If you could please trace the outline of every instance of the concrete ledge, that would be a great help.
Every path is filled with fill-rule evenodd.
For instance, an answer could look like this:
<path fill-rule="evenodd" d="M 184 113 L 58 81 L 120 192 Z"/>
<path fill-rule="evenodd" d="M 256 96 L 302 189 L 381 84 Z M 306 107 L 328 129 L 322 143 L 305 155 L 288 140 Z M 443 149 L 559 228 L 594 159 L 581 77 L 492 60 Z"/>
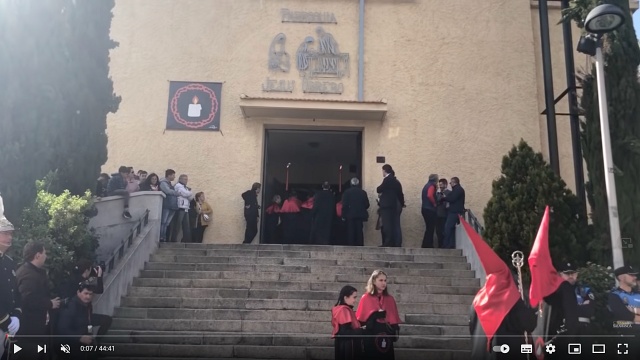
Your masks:
<path fill-rule="evenodd" d="M 125 295 L 128 288 L 132 283 L 134 278 L 138 276 L 141 271 L 153 252 L 157 249 L 159 241 L 160 224 L 160 220 L 150 220 L 146 228 L 142 229 L 141 233 L 127 250 L 122 259 L 120 259 L 114 270 L 106 276 L 104 283 L 104 293 L 98 296 L 93 303 L 95 313 L 112 315 L 115 307 L 120 305 L 121 298 Z"/>
<path fill-rule="evenodd" d="M 481 263 L 479 259 L 476 251 L 474 247 L 471 243 L 469 238 L 461 225 L 456 226 L 456 248 L 462 250 L 463 254 L 466 258 L 471 270 L 473 270 L 476 278 L 480 280 L 481 287 L 483 286 L 486 280 L 486 274 L 484 268 Z"/>
<path fill-rule="evenodd" d="M 101 198 L 95 201 L 95 205 L 98 212 L 96 216 L 91 219 L 88 227 L 94 229 L 99 238 L 99 246 L 97 250 L 97 257 L 99 261 L 106 260 L 116 248 L 120 246 L 121 242 L 129 236 L 132 228 L 136 225 L 138 220 L 149 210 L 149 221 L 157 220 L 160 223 L 162 212 L 162 204 L 165 197 L 164 193 L 156 191 L 149 192 L 138 192 L 131 194 L 129 206 L 132 219 L 126 220 L 122 216 L 124 201 L 122 196 L 113 196 Z"/>

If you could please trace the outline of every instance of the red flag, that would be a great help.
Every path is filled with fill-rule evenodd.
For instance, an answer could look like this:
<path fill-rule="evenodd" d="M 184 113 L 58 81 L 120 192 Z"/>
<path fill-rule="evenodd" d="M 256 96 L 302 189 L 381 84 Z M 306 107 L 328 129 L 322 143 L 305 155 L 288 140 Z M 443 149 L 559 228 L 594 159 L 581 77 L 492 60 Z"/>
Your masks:
<path fill-rule="evenodd" d="M 529 295 L 530 305 L 536 307 L 543 298 L 555 292 L 563 282 L 562 278 L 558 275 L 557 271 L 552 264 L 549 248 L 548 232 L 549 228 L 549 207 L 547 206 L 536 238 L 532 249 L 528 259 L 531 275 L 531 283 Z"/>
<path fill-rule="evenodd" d="M 486 281 L 483 287 L 479 290 L 474 299 L 473 304 L 475 310 L 479 321 L 487 337 L 488 346 L 503 320 L 516 303 L 521 296 L 507 264 L 501 259 L 472 227 L 460 216 L 460 220 L 471 242 L 474 247 L 486 274 Z"/>

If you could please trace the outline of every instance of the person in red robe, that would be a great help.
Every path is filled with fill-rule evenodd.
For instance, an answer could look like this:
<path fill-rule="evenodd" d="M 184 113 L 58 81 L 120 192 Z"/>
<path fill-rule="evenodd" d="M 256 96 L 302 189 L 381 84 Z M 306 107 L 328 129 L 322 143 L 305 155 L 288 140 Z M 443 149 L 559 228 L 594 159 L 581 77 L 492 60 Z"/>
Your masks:
<path fill-rule="evenodd" d="M 395 359 L 395 356 L 393 343 L 398 340 L 400 330 L 399 325 L 401 323 L 395 299 L 389 293 L 387 289 L 387 276 L 385 272 L 381 270 L 375 270 L 368 281 L 366 288 L 366 292 L 361 299 L 356 314 L 357 320 L 362 324 L 366 324 L 366 329 L 364 341 L 364 359 L 383 359 L 390 360 Z"/>
<path fill-rule="evenodd" d="M 298 236 L 298 221 L 301 209 L 301 201 L 297 198 L 297 194 L 295 191 L 291 191 L 289 198 L 285 200 L 280 210 L 283 230 L 283 243 L 288 244 L 295 244 Z"/>
<path fill-rule="evenodd" d="M 543 352 L 547 344 L 551 343 L 558 349 L 567 349 L 570 343 L 579 343 L 580 339 L 576 337 L 579 328 L 578 307 L 575 291 L 572 286 L 559 275 L 553 264 L 550 252 L 548 235 L 550 218 L 550 208 L 547 206 L 537 235 L 528 259 L 531 277 L 531 282 L 529 294 L 529 299 L 531 306 L 540 308 L 537 325 L 532 332 L 534 344 L 534 352 Z M 557 350 L 555 353 L 544 357 L 546 358 L 564 358 L 565 353 Z"/>
<path fill-rule="evenodd" d="M 264 242 L 267 244 L 277 244 L 279 239 L 278 240 L 277 232 L 278 226 L 280 219 L 281 202 L 282 202 L 280 195 L 274 195 L 271 205 L 268 206 L 265 211 L 265 233 Z"/>
<path fill-rule="evenodd" d="M 348 285 L 341 289 L 336 305 L 332 309 L 332 323 L 333 329 L 332 336 L 335 340 L 334 344 L 335 350 L 335 360 L 357 360 L 362 359 L 362 339 L 363 331 L 357 319 L 353 308 L 357 299 L 357 289 Z"/>
<path fill-rule="evenodd" d="M 530 334 L 536 326 L 537 319 L 535 309 L 531 309 L 523 300 L 509 268 L 482 238 L 461 216 L 460 221 L 469 238 L 486 273 L 485 283 L 475 296 L 471 310 L 469 325 L 471 336 L 471 360 L 526 359 L 528 355 L 519 353 L 520 345 L 526 344 L 525 332 Z M 512 350 L 507 353 L 493 351 L 494 346 L 508 345 Z"/>

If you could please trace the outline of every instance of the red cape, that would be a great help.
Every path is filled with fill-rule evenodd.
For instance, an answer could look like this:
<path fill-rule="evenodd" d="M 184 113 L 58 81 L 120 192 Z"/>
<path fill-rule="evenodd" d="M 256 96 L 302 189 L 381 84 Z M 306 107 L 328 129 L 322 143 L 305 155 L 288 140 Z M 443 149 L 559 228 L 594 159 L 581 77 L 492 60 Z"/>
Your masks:
<path fill-rule="evenodd" d="M 549 207 L 547 206 L 536 238 L 528 260 L 531 276 L 531 282 L 529 296 L 531 306 L 535 308 L 543 298 L 553 293 L 559 288 L 563 281 L 552 264 L 549 248 L 548 232 L 549 228 Z"/>
<path fill-rule="evenodd" d="M 342 212 L 343 206 L 342 201 L 341 201 L 336 204 L 336 212 L 338 217 L 341 218 L 342 216 Z"/>
<path fill-rule="evenodd" d="M 339 305 L 332 308 L 332 318 L 331 322 L 333 327 L 332 338 L 334 338 L 338 331 L 340 325 L 346 324 L 350 323 L 353 329 L 357 329 L 361 327 L 358 321 L 352 308 L 346 305 Z"/>
<path fill-rule="evenodd" d="M 386 311 L 386 319 L 382 319 L 382 322 L 386 322 L 391 325 L 395 325 L 401 323 L 395 300 L 392 296 L 388 295 L 379 296 L 366 293 L 362 296 L 356 314 L 356 319 L 362 323 L 365 323 L 373 313 L 382 309 Z"/>
<path fill-rule="evenodd" d="M 486 280 L 484 285 L 477 293 L 473 301 L 473 306 L 477 314 L 479 322 L 487 337 L 487 347 L 506 316 L 520 298 L 520 294 L 508 267 L 481 237 L 461 216 L 460 221 L 464 228 L 482 264 L 486 274 Z"/>
<path fill-rule="evenodd" d="M 309 197 L 301 206 L 302 208 L 309 209 L 309 210 L 313 209 L 314 203 L 314 197 Z"/>
<path fill-rule="evenodd" d="M 290 198 L 286 200 L 285 200 L 280 210 L 280 213 L 299 213 L 300 211 L 300 203 L 298 199 L 296 198 Z"/>
<path fill-rule="evenodd" d="M 269 206 L 266 210 L 266 213 L 272 215 L 270 214 L 279 213 L 281 208 L 280 207 L 277 203 L 273 203 L 273 204 Z"/>

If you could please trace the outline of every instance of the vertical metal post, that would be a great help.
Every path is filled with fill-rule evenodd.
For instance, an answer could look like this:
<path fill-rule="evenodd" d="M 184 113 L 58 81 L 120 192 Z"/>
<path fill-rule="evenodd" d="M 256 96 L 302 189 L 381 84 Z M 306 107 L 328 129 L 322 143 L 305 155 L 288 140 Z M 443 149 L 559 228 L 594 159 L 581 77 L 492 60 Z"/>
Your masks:
<path fill-rule="evenodd" d="M 576 88 L 575 70 L 572 37 L 571 21 L 563 21 L 563 33 L 564 51 L 566 74 L 568 93 L 568 100 L 570 119 L 573 156 L 574 170 L 576 186 L 576 193 L 582 203 L 582 217 L 585 222 L 587 221 L 587 206 L 581 145 L 580 120 L 577 113 L 578 107 Z M 561 5 L 562 10 L 569 8 L 569 0 L 562 0 Z"/>
<path fill-rule="evenodd" d="M 556 122 L 555 115 L 555 105 L 553 85 L 553 79 L 551 63 L 550 42 L 549 30 L 548 7 L 547 0 L 538 0 L 539 9 L 541 44 L 543 67 L 544 80 L 545 100 L 547 124 L 549 155 L 550 164 L 555 173 L 560 175 Z"/>
<path fill-rule="evenodd" d="M 359 0 L 359 38 L 358 61 L 358 101 L 363 102 L 363 89 L 364 67 L 364 7 L 365 5 L 364 0 Z"/>
<path fill-rule="evenodd" d="M 604 65 L 604 60 L 600 44 L 599 44 L 596 50 L 596 63 L 597 85 L 599 111 L 604 168 L 604 172 L 607 196 L 609 220 L 614 269 L 625 265 L 622 250 L 620 226 L 618 216 L 617 198 L 614 169 L 612 154 L 608 113 L 608 104 L 606 91 Z"/>

